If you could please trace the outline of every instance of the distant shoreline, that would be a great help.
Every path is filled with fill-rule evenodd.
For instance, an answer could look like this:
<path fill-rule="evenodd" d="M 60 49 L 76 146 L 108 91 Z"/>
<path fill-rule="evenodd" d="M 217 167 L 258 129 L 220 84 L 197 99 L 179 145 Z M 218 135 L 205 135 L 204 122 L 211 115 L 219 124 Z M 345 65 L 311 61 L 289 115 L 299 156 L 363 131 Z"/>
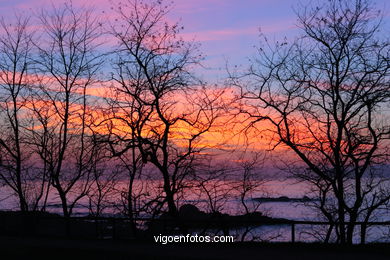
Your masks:
<path fill-rule="evenodd" d="M 272 198 L 268 197 L 265 197 L 253 198 L 254 201 L 263 203 L 270 202 L 309 202 L 318 201 L 318 199 L 316 198 L 310 198 L 306 196 L 305 196 L 301 198 L 290 198 L 286 196 L 283 196 L 279 197 Z"/>

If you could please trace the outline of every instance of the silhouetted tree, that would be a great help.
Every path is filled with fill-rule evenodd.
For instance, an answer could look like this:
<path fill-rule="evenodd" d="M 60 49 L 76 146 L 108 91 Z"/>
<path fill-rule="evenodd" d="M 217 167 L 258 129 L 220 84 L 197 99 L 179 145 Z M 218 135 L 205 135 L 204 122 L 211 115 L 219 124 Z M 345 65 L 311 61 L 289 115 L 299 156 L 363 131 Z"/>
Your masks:
<path fill-rule="evenodd" d="M 0 21 L 0 118 L 0 182 L 11 188 L 18 198 L 21 211 L 33 210 L 37 209 L 43 190 L 38 176 L 33 168 L 33 163 L 30 158 L 32 152 L 27 145 L 26 133 L 25 129 L 29 126 L 29 121 L 26 117 L 26 111 L 28 106 L 27 95 L 29 93 L 28 89 L 33 82 L 31 66 L 31 58 L 33 45 L 32 42 L 33 33 L 28 27 L 31 19 L 20 15 L 16 15 L 14 23 L 7 21 L 3 18 Z M 44 186 L 45 180 L 43 175 L 42 183 Z"/>
<path fill-rule="evenodd" d="M 97 147 L 94 142 L 94 137 L 92 129 L 93 111 L 88 105 L 92 103 L 94 97 L 88 95 L 87 89 L 97 82 L 98 69 L 102 63 L 102 57 L 97 50 L 101 43 L 97 40 L 101 34 L 99 22 L 90 9 L 82 8 L 75 9 L 70 2 L 60 6 L 53 6 L 49 12 L 46 8 L 38 15 L 44 30 L 36 46 L 40 50 L 34 60 L 37 73 L 40 75 L 41 80 L 34 92 L 34 102 L 38 104 L 33 109 L 35 116 L 36 125 L 32 133 L 41 159 L 47 166 L 47 170 L 50 176 L 51 183 L 60 197 L 64 216 L 70 216 L 75 205 L 79 200 L 87 195 L 91 182 L 91 178 L 97 156 L 95 156 Z"/>
<path fill-rule="evenodd" d="M 219 166 L 214 162 L 210 161 L 206 167 L 202 167 L 199 174 L 193 176 L 192 185 L 191 189 L 192 193 L 196 195 L 199 201 L 205 201 L 205 205 L 201 205 L 203 209 L 215 215 L 219 214 L 223 212 L 227 203 L 232 197 L 232 192 L 233 188 L 231 184 L 232 180 L 231 179 L 235 169 L 230 168 L 225 165 L 223 166 Z"/>
<path fill-rule="evenodd" d="M 94 145 L 95 145 L 93 162 L 91 170 L 91 184 L 87 193 L 89 214 L 97 217 L 102 216 L 103 213 L 114 213 L 112 212 L 106 212 L 104 211 L 110 208 L 113 208 L 115 203 L 115 199 L 118 195 L 117 191 L 117 187 L 121 180 L 121 169 L 116 162 L 111 161 L 111 158 L 108 153 L 103 144 L 99 142 L 95 138 Z"/>
<path fill-rule="evenodd" d="M 177 35 L 181 27 L 177 24 L 170 24 L 165 20 L 171 6 L 161 2 L 133 1 L 129 0 L 119 5 L 116 10 L 119 17 L 111 28 L 112 35 L 119 41 L 116 51 L 115 72 L 113 76 L 115 89 L 118 94 L 116 100 L 111 104 L 112 120 L 116 121 L 116 135 L 111 135 L 109 142 L 113 144 L 125 144 L 123 149 L 117 149 L 112 145 L 114 155 L 118 156 L 123 153 L 135 148 L 144 163 L 150 163 L 161 174 L 165 196 L 165 201 L 172 216 L 177 216 L 178 211 L 175 202 L 175 194 L 182 188 L 185 177 L 193 171 L 193 163 L 198 157 L 205 146 L 200 144 L 201 137 L 210 130 L 219 114 L 217 106 L 221 93 L 211 91 L 207 92 L 206 88 L 196 87 L 201 83 L 194 79 L 191 71 L 201 58 L 197 53 L 196 46 L 192 43 L 185 42 Z"/>
<path fill-rule="evenodd" d="M 388 203 L 390 198 L 385 178 L 381 174 L 384 164 L 388 163 L 388 154 L 386 148 L 390 134 L 390 126 L 383 109 L 390 96 L 389 72 L 390 68 L 390 43 L 379 34 L 381 22 L 377 19 L 379 15 L 368 0 L 358 0 L 350 1 L 330 0 L 322 5 L 299 9 L 298 16 L 299 27 L 303 30 L 303 36 L 292 43 L 285 42 L 277 43 L 273 46 L 265 40 L 265 45 L 258 49 L 258 55 L 245 75 L 231 75 L 231 82 L 240 88 L 243 101 L 240 108 L 241 112 L 247 115 L 249 126 L 264 124 L 263 134 L 268 134 L 275 142 L 273 147 L 282 146 L 290 148 L 303 163 L 295 171 L 297 177 L 314 184 L 320 198 L 318 207 L 326 218 L 335 225 L 339 243 L 352 243 L 356 221 L 369 221 L 374 211 Z"/>

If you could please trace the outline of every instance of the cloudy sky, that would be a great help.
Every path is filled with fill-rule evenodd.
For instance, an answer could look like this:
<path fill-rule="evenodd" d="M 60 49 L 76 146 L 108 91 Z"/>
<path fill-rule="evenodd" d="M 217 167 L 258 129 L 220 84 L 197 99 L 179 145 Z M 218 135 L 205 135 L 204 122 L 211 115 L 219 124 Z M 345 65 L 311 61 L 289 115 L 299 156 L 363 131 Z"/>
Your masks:
<path fill-rule="evenodd" d="M 298 33 L 295 10 L 300 6 L 314 1 L 306 0 L 183 0 L 175 0 L 169 18 L 173 21 L 179 21 L 184 27 L 182 34 L 184 38 L 190 40 L 194 39 L 201 44 L 201 50 L 207 57 L 205 64 L 206 69 L 202 72 L 204 77 L 209 81 L 220 83 L 226 75 L 224 67 L 227 61 L 230 65 L 245 65 L 248 58 L 255 53 L 253 46 L 259 43 L 259 30 L 272 40 L 281 40 L 285 37 L 291 41 Z M 58 4 L 64 2 L 63 0 L 12 0 L 0 0 L 0 15 L 8 19 L 15 12 L 35 13 L 39 8 L 47 6 L 53 3 Z M 73 5 L 94 5 L 97 11 L 109 13 L 111 6 L 121 0 L 97 0 L 91 1 L 73 0 Z M 390 2 L 386 0 L 373 0 L 377 7 L 384 11 L 384 22 L 389 26 L 390 12 Z M 388 35 L 390 30 L 383 32 Z"/>

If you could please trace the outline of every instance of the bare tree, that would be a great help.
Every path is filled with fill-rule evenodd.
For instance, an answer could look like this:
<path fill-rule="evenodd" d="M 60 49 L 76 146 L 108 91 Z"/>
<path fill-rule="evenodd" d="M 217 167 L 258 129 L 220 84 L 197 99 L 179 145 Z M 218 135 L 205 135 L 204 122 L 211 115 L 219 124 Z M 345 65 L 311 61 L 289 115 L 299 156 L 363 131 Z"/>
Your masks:
<path fill-rule="evenodd" d="M 42 196 L 43 189 L 40 189 L 39 177 L 33 169 L 33 164 L 30 157 L 32 152 L 27 145 L 26 140 L 26 129 L 30 123 L 26 118 L 28 86 L 32 83 L 31 69 L 32 41 L 33 34 L 29 28 L 30 18 L 16 15 L 14 23 L 10 23 L 2 18 L 0 21 L 1 32 L 0 39 L 0 118 L 1 122 L 0 133 L 0 181 L 11 188 L 18 198 L 21 211 L 33 210 L 37 209 L 40 200 Z M 46 181 L 43 177 L 43 183 Z"/>
<path fill-rule="evenodd" d="M 214 162 L 210 161 L 207 165 L 205 164 L 201 169 L 199 173 L 193 176 L 191 192 L 197 195 L 197 198 L 200 202 L 205 201 L 205 205 L 201 207 L 214 215 L 217 215 L 224 211 L 226 205 L 229 200 L 232 199 L 232 192 L 233 188 L 231 184 L 232 172 L 234 173 L 235 169 L 229 169 L 226 165 L 222 166 L 218 165 Z"/>
<path fill-rule="evenodd" d="M 118 183 L 120 183 L 121 173 L 121 168 L 118 167 L 115 162 L 111 162 L 111 157 L 107 154 L 107 150 L 105 149 L 103 144 L 95 140 L 94 144 L 95 146 L 94 162 L 92 165 L 92 172 L 91 181 L 92 183 L 87 194 L 88 200 L 88 204 L 89 214 L 96 217 L 102 216 L 102 215 L 106 210 L 111 208 L 111 212 L 106 213 L 113 213 L 112 208 L 114 208 L 115 199 L 118 195 L 117 190 Z"/>
<path fill-rule="evenodd" d="M 388 143 L 390 127 L 383 107 L 390 97 L 389 73 L 390 65 L 390 42 L 377 33 L 381 27 L 377 12 L 368 0 L 343 1 L 331 0 L 320 6 L 301 8 L 298 14 L 298 21 L 304 35 L 291 44 L 287 42 L 277 43 L 274 47 L 266 41 L 265 48 L 258 48 L 258 57 L 252 63 L 244 79 L 232 74 L 231 81 L 240 88 L 243 101 L 240 111 L 248 116 L 248 127 L 264 123 L 263 134 L 268 134 L 275 142 L 273 147 L 282 146 L 290 148 L 302 163 L 296 176 L 315 184 L 320 198 L 319 208 L 325 217 L 336 226 L 339 243 L 352 243 L 357 220 L 368 222 L 375 210 L 388 203 L 390 198 L 386 180 L 382 174 L 384 164 L 388 163 L 388 155 L 385 148 Z"/>
<path fill-rule="evenodd" d="M 118 156 L 135 147 L 143 162 L 152 165 L 162 178 L 165 198 L 169 213 L 173 216 L 177 216 L 178 211 L 175 202 L 175 195 L 183 186 L 186 176 L 194 170 L 192 166 L 205 146 L 200 144 L 201 137 L 212 128 L 219 113 L 216 105 L 222 93 L 207 92 L 205 88 L 194 86 L 200 82 L 196 82 L 190 70 L 201 61 L 194 44 L 185 42 L 177 35 L 181 27 L 177 24 L 169 24 L 165 20 L 170 8 L 161 1 L 152 2 L 128 0 L 117 8 L 118 22 L 112 25 L 111 30 L 113 35 L 119 42 L 115 64 L 114 83 L 118 98 L 111 104 L 112 120 L 116 121 L 115 128 L 128 130 L 109 137 L 111 144 L 125 144 L 123 149 L 117 149 L 112 145 L 114 155 Z"/>
<path fill-rule="evenodd" d="M 102 57 L 97 50 L 101 43 L 98 39 L 101 34 L 99 22 L 91 9 L 81 8 L 75 9 L 70 2 L 60 6 L 53 6 L 51 10 L 42 10 L 39 17 L 44 31 L 38 45 L 39 53 L 35 59 L 36 69 L 41 78 L 41 82 L 34 92 L 34 103 L 49 106 L 45 108 L 35 106 L 33 110 L 36 118 L 36 126 L 32 133 L 35 137 L 37 148 L 41 159 L 47 167 L 52 185 L 60 197 L 64 216 L 70 216 L 74 207 L 79 200 L 87 195 L 91 182 L 91 177 L 97 157 L 95 156 L 97 147 L 94 142 L 94 136 L 91 128 L 94 117 L 92 109 L 89 105 L 95 98 L 87 95 L 87 89 L 97 82 L 98 69 L 102 63 Z"/>
<path fill-rule="evenodd" d="M 264 165 L 265 159 L 265 154 L 257 151 L 248 153 L 250 155 L 242 155 L 241 159 L 236 163 L 238 164 L 237 171 L 237 181 L 234 186 L 234 189 L 238 192 L 241 204 L 244 209 L 244 214 L 252 213 L 257 211 L 260 205 L 259 203 L 253 200 L 254 194 L 266 191 L 262 188 L 267 182 L 265 174 L 262 174 L 262 169 Z"/>

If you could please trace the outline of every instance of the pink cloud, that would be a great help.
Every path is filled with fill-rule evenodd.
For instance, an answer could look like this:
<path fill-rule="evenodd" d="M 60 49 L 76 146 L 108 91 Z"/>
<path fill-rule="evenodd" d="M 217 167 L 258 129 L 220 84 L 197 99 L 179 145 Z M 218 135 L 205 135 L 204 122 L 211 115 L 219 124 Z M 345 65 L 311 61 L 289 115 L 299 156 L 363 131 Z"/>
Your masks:
<path fill-rule="evenodd" d="M 267 24 L 260 26 L 244 28 L 229 29 L 215 30 L 209 30 L 194 32 L 189 32 L 181 33 L 180 36 L 182 36 L 184 40 L 188 40 L 189 41 L 194 40 L 200 42 L 215 41 L 222 40 L 226 40 L 238 37 L 247 35 L 248 36 L 252 35 L 253 36 L 259 36 L 260 32 L 268 34 L 281 32 L 289 30 L 296 29 L 296 25 L 294 25 L 294 21 L 290 20 L 283 20 L 285 21 L 280 21 L 276 23 L 271 24 Z"/>

